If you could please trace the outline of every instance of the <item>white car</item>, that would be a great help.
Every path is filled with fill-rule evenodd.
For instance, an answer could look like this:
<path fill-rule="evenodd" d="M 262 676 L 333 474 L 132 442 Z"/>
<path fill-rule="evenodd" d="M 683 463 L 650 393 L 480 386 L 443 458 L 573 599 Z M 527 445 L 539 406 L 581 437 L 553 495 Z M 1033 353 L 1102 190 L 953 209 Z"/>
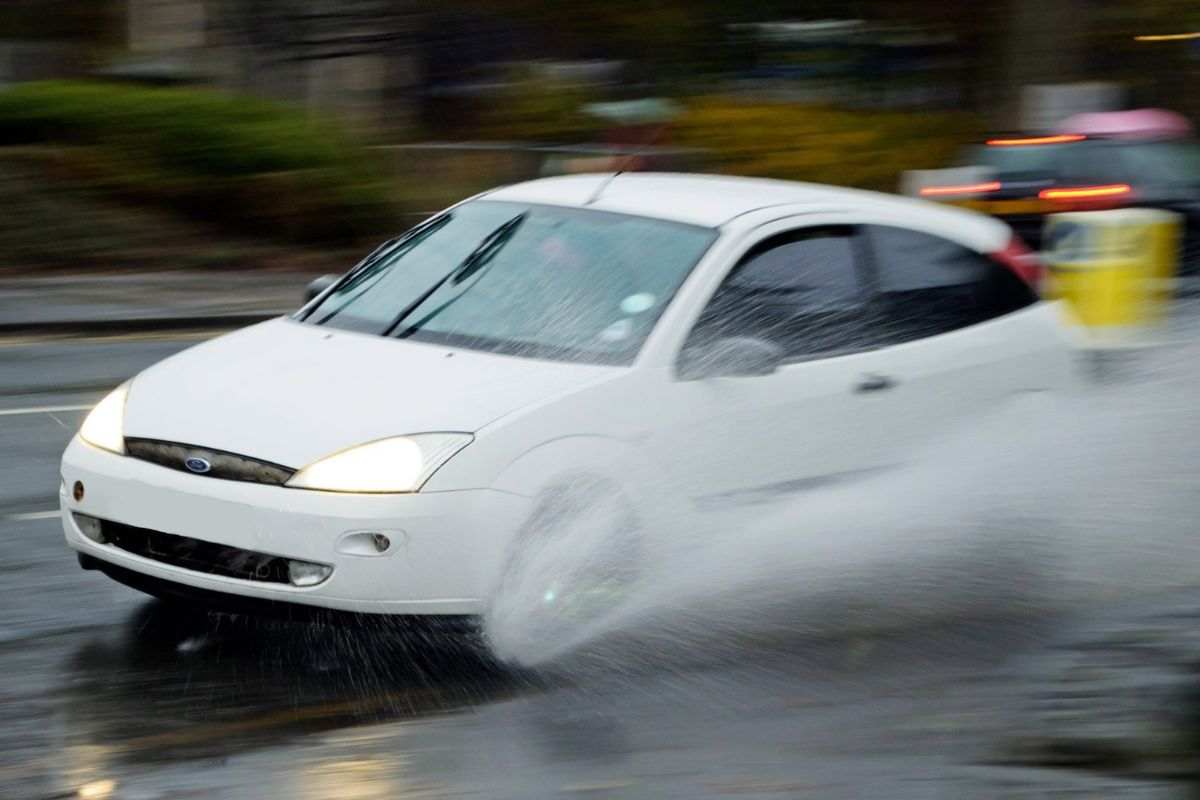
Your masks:
<path fill-rule="evenodd" d="M 623 174 L 543 179 L 488 192 L 448 209 L 381 247 L 300 311 L 200 344 L 138 374 L 95 407 L 63 455 L 61 501 L 66 538 L 85 566 L 156 595 L 195 598 L 208 605 L 457 617 L 481 614 L 506 571 L 528 549 L 568 528 L 604 497 L 612 542 L 641 559 L 657 525 L 703 508 L 807 491 L 901 462 L 922 440 L 1022 393 L 1054 389 L 1073 380 L 1071 349 L 1060 310 L 1039 300 L 1031 282 L 1034 264 L 1006 225 L 975 213 L 887 195 L 797 183 L 698 175 Z"/>

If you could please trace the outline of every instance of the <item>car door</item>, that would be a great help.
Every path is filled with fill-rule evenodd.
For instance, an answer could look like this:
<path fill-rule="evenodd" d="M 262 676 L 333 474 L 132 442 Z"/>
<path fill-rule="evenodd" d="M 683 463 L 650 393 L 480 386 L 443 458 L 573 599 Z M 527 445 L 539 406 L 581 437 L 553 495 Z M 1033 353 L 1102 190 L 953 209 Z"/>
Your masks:
<path fill-rule="evenodd" d="M 908 451 L 932 437 L 949 434 L 964 421 L 984 416 L 1015 396 L 1068 384 L 1072 370 L 1053 306 L 1039 302 L 1035 292 L 1009 268 L 990 256 L 947 238 L 894 224 L 864 224 L 859 229 L 875 275 L 875 295 L 872 302 L 873 344 L 886 363 L 879 370 L 894 381 L 893 411 L 900 421 L 898 446 Z"/>
<path fill-rule="evenodd" d="M 761 500 L 855 477 L 895 460 L 896 416 L 891 407 L 892 386 L 874 342 L 871 327 L 872 293 L 861 234 L 851 225 L 794 228 L 769 235 L 747 248 L 709 299 L 681 349 L 681 356 L 727 337 L 754 337 L 782 347 L 786 361 L 772 374 L 683 380 L 677 373 L 663 388 L 662 403 L 647 397 L 648 404 L 672 411 L 654 427 L 654 451 L 674 485 L 697 502 L 722 504 Z"/>

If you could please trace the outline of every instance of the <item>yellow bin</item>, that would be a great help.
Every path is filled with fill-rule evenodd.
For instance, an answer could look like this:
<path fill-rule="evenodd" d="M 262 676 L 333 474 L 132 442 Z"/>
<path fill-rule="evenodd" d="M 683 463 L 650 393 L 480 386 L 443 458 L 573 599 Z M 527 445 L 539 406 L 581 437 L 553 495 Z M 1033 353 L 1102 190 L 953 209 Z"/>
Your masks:
<path fill-rule="evenodd" d="M 1043 240 L 1049 273 L 1047 277 L 1046 295 L 1070 302 L 1077 320 L 1098 344 L 1136 344 L 1138 339 L 1164 320 L 1171 297 L 1179 258 L 1181 219 L 1176 213 L 1157 209 L 1118 209 L 1102 211 L 1062 213 L 1048 216 Z"/>

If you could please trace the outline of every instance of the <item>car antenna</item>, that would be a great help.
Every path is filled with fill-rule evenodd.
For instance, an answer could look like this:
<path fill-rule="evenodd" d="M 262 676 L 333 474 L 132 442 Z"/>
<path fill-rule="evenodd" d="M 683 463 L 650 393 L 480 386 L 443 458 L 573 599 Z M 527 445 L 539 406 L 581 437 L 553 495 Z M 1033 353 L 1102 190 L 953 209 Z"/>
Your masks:
<path fill-rule="evenodd" d="M 624 172 L 624 170 L 618 170 L 601 182 L 584 204 L 585 206 L 590 205 L 597 201 L 602 194 L 614 180 Z"/>

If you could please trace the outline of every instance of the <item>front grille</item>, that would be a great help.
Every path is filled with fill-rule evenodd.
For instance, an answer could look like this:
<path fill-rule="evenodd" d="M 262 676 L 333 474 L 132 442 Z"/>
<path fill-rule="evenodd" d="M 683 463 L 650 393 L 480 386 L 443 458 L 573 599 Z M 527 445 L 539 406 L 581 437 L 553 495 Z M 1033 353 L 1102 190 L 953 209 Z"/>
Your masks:
<path fill-rule="evenodd" d="M 281 557 L 104 520 L 100 523 L 103 537 L 110 544 L 122 550 L 159 562 L 207 574 L 259 582 L 289 584 L 288 559 Z"/>
<path fill-rule="evenodd" d="M 173 469 L 214 478 L 279 486 L 283 486 L 294 475 L 295 470 L 281 465 L 224 451 L 187 444 L 150 439 L 127 437 L 125 441 L 126 452 L 131 457 Z M 209 465 L 209 470 L 199 473 L 185 466 L 190 459 L 201 459 Z"/>

